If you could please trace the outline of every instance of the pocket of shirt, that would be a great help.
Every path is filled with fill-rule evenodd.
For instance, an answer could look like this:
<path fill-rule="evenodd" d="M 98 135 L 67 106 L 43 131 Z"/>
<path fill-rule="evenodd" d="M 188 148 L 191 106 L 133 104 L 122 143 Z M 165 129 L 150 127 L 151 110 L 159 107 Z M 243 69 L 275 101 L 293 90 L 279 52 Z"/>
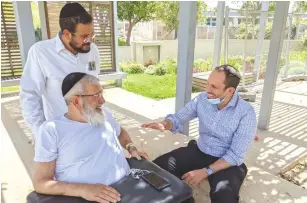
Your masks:
<path fill-rule="evenodd" d="M 90 62 L 90 60 L 86 65 L 86 70 L 85 70 L 87 74 L 89 74 L 97 77 L 97 76 L 99 73 L 100 72 L 99 69 L 98 65 L 95 63 L 94 66 L 96 67 L 92 68 L 94 67 L 90 67 L 94 65 L 93 64 L 91 65 Z"/>

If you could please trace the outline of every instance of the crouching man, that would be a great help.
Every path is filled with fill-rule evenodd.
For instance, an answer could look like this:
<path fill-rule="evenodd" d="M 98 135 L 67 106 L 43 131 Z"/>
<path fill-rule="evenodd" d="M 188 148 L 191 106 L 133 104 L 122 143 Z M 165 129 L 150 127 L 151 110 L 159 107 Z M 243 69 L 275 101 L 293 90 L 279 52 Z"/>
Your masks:
<path fill-rule="evenodd" d="M 33 180 L 33 184 L 36 192 L 43 194 L 56 195 L 63 195 L 81 197 L 90 201 L 103 202 L 115 202 L 120 201 L 120 194 L 108 185 L 120 180 L 128 173 L 130 169 L 124 154 L 122 147 L 126 148 L 132 156 L 140 159 L 140 156 L 147 157 L 146 153 L 138 151 L 133 144 L 127 132 L 113 119 L 111 114 L 102 106 L 105 101 L 103 95 L 101 86 L 98 78 L 84 73 L 75 72 L 66 76 L 62 84 L 62 92 L 68 107 L 67 113 L 47 121 L 40 127 L 39 134 L 36 140 L 35 149 L 35 168 Z"/>

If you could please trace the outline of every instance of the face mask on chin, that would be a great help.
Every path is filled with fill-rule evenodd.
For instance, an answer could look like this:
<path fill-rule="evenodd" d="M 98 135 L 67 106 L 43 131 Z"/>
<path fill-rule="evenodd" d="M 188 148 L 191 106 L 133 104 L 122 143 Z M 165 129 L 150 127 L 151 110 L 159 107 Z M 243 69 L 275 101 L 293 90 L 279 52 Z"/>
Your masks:
<path fill-rule="evenodd" d="M 225 96 L 222 100 L 222 96 L 221 98 L 217 98 L 211 99 L 207 98 L 207 100 L 210 104 L 215 105 L 221 104 L 226 98 L 228 96 Z"/>

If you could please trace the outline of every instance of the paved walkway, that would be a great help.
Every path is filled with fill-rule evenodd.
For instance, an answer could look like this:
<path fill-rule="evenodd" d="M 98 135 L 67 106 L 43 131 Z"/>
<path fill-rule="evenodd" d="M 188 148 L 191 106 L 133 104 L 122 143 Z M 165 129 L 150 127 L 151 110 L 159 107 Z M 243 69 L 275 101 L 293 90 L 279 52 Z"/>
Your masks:
<path fill-rule="evenodd" d="M 307 152 L 307 130 L 306 121 L 307 109 L 304 102 L 300 102 L 301 95 L 292 94 L 306 84 L 305 83 L 297 84 L 283 89 L 283 91 L 291 89 L 291 97 L 297 106 L 279 102 L 274 102 L 271 125 L 269 131 L 258 131 L 259 141 L 254 143 L 246 158 L 246 162 L 249 168 L 249 174 L 244 184 L 241 194 L 242 198 L 241 202 L 307 202 L 307 191 L 276 176 L 284 168 Z M 26 126 L 22 118 L 18 101 L 18 96 L 14 97 L 1 99 L 2 110 L 1 115 L 2 119 L 1 128 L 2 139 L 0 144 L 2 156 L 1 155 L 0 179 L 2 184 L 2 188 L 1 192 L 3 196 L 2 202 L 11 203 L 24 203 L 26 195 L 32 190 L 31 177 L 33 169 L 33 150 L 31 132 Z M 169 99 L 160 101 L 156 101 L 133 94 L 119 88 L 114 88 L 110 89 L 106 89 L 106 100 L 109 102 L 105 105 L 110 108 L 121 125 L 128 130 L 136 144 L 144 143 L 144 148 L 153 158 L 172 149 L 185 145 L 191 139 L 197 137 L 197 120 L 190 122 L 190 137 L 186 137 L 182 135 L 175 136 L 167 132 L 161 133 L 156 131 L 140 129 L 140 125 L 145 122 L 163 118 L 166 114 L 174 112 L 175 99 Z M 208 186 L 205 182 L 201 187 L 195 190 L 195 196 L 199 203 L 208 201 Z M 258 97 L 254 105 L 258 115 L 260 103 L 260 98 Z M 307 90 L 302 87 L 301 91 Z M 287 93 L 286 97 L 290 97 Z"/>

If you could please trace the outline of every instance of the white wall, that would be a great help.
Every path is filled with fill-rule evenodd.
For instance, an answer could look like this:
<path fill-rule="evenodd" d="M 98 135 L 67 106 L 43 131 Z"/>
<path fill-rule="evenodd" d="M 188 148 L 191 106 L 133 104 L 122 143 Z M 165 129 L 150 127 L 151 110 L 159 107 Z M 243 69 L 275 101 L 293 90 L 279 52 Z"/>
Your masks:
<path fill-rule="evenodd" d="M 195 47 L 194 56 L 195 59 L 199 59 L 201 58 L 206 59 L 213 56 L 214 44 L 214 39 L 197 39 L 195 43 Z M 160 44 L 161 48 L 160 49 L 160 61 L 168 57 L 172 57 L 176 58 L 178 53 L 178 40 L 165 40 L 163 41 L 157 41 L 157 44 Z M 132 62 L 134 57 L 137 61 L 141 62 L 143 58 L 142 54 L 141 49 L 134 53 L 138 56 L 133 57 L 132 49 L 133 51 L 133 46 L 128 47 L 119 47 L 119 61 L 129 61 L 129 55 Z M 228 45 L 228 56 L 240 55 L 244 55 L 244 40 L 228 40 L 229 44 Z M 257 40 L 247 40 L 247 56 L 254 56 L 256 52 Z M 291 40 L 291 50 L 297 49 L 300 45 L 302 41 L 295 40 Z M 264 40 L 263 47 L 263 54 L 268 51 L 269 46 L 270 42 L 269 40 Z M 221 56 L 224 57 L 224 44 L 222 44 Z M 284 51 L 286 46 L 286 43 L 284 43 Z"/>
<path fill-rule="evenodd" d="M 123 61 L 133 61 L 132 58 L 133 56 L 132 51 L 133 51 L 131 47 L 132 46 L 119 46 L 118 53 L 119 60 L 120 62 Z"/>

